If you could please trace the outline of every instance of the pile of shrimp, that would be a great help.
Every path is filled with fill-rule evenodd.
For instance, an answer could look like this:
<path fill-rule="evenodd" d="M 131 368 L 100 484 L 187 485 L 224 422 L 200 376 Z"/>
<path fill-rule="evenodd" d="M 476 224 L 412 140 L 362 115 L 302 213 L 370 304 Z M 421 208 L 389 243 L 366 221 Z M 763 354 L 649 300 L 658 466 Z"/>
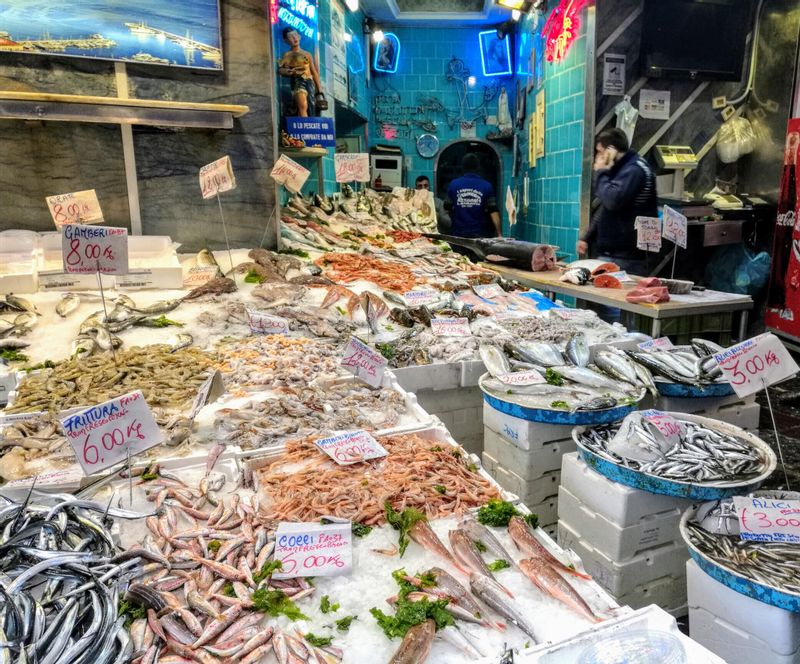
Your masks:
<path fill-rule="evenodd" d="M 351 253 L 326 253 L 315 261 L 318 266 L 324 268 L 327 274 L 332 280 L 342 283 L 351 283 L 360 279 L 372 282 L 384 289 L 400 292 L 405 292 L 413 289 L 417 282 L 409 267 L 404 264 Z"/>
<path fill-rule="evenodd" d="M 338 465 L 316 446 L 312 438 L 288 442 L 282 459 L 257 471 L 257 487 L 266 496 L 265 513 L 270 518 L 282 521 L 315 521 L 326 514 L 368 525 L 381 525 L 385 523 L 385 504 L 387 500 L 397 511 L 412 507 L 424 512 L 429 519 L 451 515 L 462 510 L 483 505 L 490 499 L 502 497 L 497 488 L 477 472 L 477 468 L 468 464 L 462 448 L 426 440 L 414 434 L 379 437 L 379 442 L 388 451 L 388 456 L 347 466 Z"/>

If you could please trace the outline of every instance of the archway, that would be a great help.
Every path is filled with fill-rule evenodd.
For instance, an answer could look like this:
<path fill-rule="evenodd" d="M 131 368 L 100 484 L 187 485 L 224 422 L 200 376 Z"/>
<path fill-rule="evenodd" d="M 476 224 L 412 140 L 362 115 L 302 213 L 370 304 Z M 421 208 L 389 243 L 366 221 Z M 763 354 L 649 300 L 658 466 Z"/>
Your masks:
<path fill-rule="evenodd" d="M 435 179 L 434 184 L 436 196 L 442 199 L 446 198 L 448 186 L 452 180 L 462 175 L 461 160 L 468 153 L 474 154 L 479 158 L 480 168 L 477 174 L 484 178 L 491 183 L 499 200 L 502 182 L 502 161 L 498 152 L 494 145 L 482 139 L 459 139 L 448 144 L 437 154 L 434 170 Z"/>

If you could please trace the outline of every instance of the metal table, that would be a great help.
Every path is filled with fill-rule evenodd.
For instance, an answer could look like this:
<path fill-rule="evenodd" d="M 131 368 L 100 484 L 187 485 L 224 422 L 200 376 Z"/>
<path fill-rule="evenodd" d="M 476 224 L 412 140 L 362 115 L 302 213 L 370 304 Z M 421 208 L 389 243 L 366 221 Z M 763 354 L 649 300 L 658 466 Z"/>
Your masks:
<path fill-rule="evenodd" d="M 750 296 L 726 293 L 709 290 L 694 292 L 686 296 L 672 295 L 670 302 L 658 304 L 629 303 L 624 297 L 635 287 L 635 283 L 623 284 L 623 289 L 598 288 L 588 284 L 581 286 L 559 281 L 561 271 L 533 272 L 484 262 L 482 266 L 496 271 L 505 278 L 515 280 L 526 286 L 543 291 L 551 296 L 558 294 L 607 306 L 647 317 L 652 319 L 651 335 L 655 338 L 661 335 L 661 320 L 692 315 L 699 315 L 740 311 L 738 340 L 745 340 L 747 332 L 748 313 L 753 307 L 753 301 Z M 636 281 L 642 277 L 629 276 Z"/>

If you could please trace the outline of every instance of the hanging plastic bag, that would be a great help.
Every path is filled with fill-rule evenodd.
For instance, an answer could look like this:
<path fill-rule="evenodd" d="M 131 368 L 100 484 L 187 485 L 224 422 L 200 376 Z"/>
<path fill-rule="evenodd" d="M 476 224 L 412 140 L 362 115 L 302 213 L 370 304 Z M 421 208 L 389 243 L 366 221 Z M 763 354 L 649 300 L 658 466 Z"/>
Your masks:
<path fill-rule="evenodd" d="M 770 270 L 770 255 L 766 252 L 754 253 L 744 245 L 738 244 L 718 248 L 706 268 L 705 275 L 705 281 L 709 288 L 720 291 L 741 294 L 745 294 L 755 297 L 766 286 Z"/>
<path fill-rule="evenodd" d="M 743 155 L 751 153 L 756 148 L 756 136 L 750 121 L 741 117 L 732 117 L 722 125 L 719 131 L 716 144 L 718 156 L 723 163 L 733 163 Z"/>
<path fill-rule="evenodd" d="M 629 144 L 632 144 L 633 137 L 637 120 L 640 112 L 632 105 L 630 96 L 625 95 L 622 101 L 617 104 L 614 111 L 616 115 L 616 127 L 621 130 L 626 134 Z"/>

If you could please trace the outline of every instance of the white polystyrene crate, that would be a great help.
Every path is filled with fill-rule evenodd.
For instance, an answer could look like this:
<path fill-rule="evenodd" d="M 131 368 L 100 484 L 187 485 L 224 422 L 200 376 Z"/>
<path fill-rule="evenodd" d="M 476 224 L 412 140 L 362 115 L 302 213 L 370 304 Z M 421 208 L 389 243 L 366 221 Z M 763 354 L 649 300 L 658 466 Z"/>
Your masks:
<path fill-rule="evenodd" d="M 679 524 L 682 514 L 681 510 L 676 507 L 670 511 L 644 517 L 635 524 L 623 528 L 606 518 L 592 507 L 582 502 L 568 489 L 563 485 L 559 487 L 558 500 L 558 516 L 592 543 L 599 551 L 613 560 L 622 561 L 630 558 L 644 550 L 672 542 L 680 541 Z"/>
<path fill-rule="evenodd" d="M 703 415 L 717 419 L 715 413 L 721 408 L 732 405 L 746 405 L 755 402 L 755 395 L 750 396 L 743 399 L 735 394 L 722 397 L 707 397 L 703 398 L 669 397 L 659 395 L 655 400 L 655 408 L 669 412 L 679 412 Z"/>
<path fill-rule="evenodd" d="M 480 378 L 486 371 L 484 364 L 481 359 L 469 360 L 460 362 L 461 368 L 461 378 L 460 383 L 461 387 L 473 387 L 477 386 Z"/>
<path fill-rule="evenodd" d="M 433 415 L 472 408 L 480 408 L 482 404 L 482 393 L 478 387 L 472 388 L 460 388 L 433 390 L 427 389 L 419 389 L 415 390 L 420 405 Z"/>
<path fill-rule="evenodd" d="M 560 471 L 552 471 L 532 480 L 527 480 L 492 459 L 493 463 L 487 464 L 493 467 L 492 475 L 499 484 L 509 491 L 519 496 L 522 501 L 527 504 L 536 504 L 540 503 L 550 496 L 556 495 L 560 481 Z"/>
<path fill-rule="evenodd" d="M 654 604 L 676 616 L 686 615 L 687 595 L 687 584 L 685 576 L 665 576 L 647 582 L 618 597 L 617 601 L 622 605 L 630 606 L 635 609 Z"/>
<path fill-rule="evenodd" d="M 800 614 L 767 604 L 737 592 L 721 583 L 704 572 L 691 558 L 686 565 L 686 569 L 691 636 L 711 650 L 733 662 L 764 664 L 775 662 L 800 662 Z"/>
<path fill-rule="evenodd" d="M 455 390 L 460 386 L 461 370 L 460 363 L 439 363 L 437 364 L 411 366 L 393 369 L 399 383 L 404 389 L 414 392 L 425 390 Z"/>
<path fill-rule="evenodd" d="M 547 443 L 571 438 L 572 425 L 549 424 L 529 421 L 509 415 L 497 410 L 485 402 L 483 408 L 483 425 L 498 434 L 514 445 L 523 450 L 535 449 Z"/>
<path fill-rule="evenodd" d="M 484 427 L 484 451 L 488 453 L 502 466 L 506 468 L 514 469 L 517 474 L 527 480 L 537 479 L 545 473 L 560 469 L 563 454 L 575 451 L 576 447 L 574 440 L 570 437 L 564 440 L 544 444 L 540 447 L 524 450 L 518 447 L 488 427 Z"/>
<path fill-rule="evenodd" d="M 637 524 L 642 519 L 649 516 L 672 512 L 676 508 L 682 512 L 692 504 L 691 500 L 651 493 L 637 489 L 612 481 L 591 468 L 580 458 L 578 453 L 569 453 L 562 457 L 562 470 L 561 484 L 565 487 L 579 500 L 619 526 L 625 527 Z"/>
<path fill-rule="evenodd" d="M 688 558 L 688 552 L 683 542 L 674 542 L 647 550 L 625 561 L 614 561 L 596 549 L 589 540 L 584 537 L 563 520 L 558 521 L 558 542 L 564 548 L 573 549 L 582 560 L 588 573 L 603 587 L 616 597 L 621 596 L 650 581 L 665 576 L 681 576 L 685 563 Z"/>
<path fill-rule="evenodd" d="M 539 520 L 539 526 L 545 528 L 556 524 L 558 519 L 558 496 L 554 495 L 549 497 L 537 504 L 531 504 L 525 503 L 530 511 L 538 516 Z"/>

